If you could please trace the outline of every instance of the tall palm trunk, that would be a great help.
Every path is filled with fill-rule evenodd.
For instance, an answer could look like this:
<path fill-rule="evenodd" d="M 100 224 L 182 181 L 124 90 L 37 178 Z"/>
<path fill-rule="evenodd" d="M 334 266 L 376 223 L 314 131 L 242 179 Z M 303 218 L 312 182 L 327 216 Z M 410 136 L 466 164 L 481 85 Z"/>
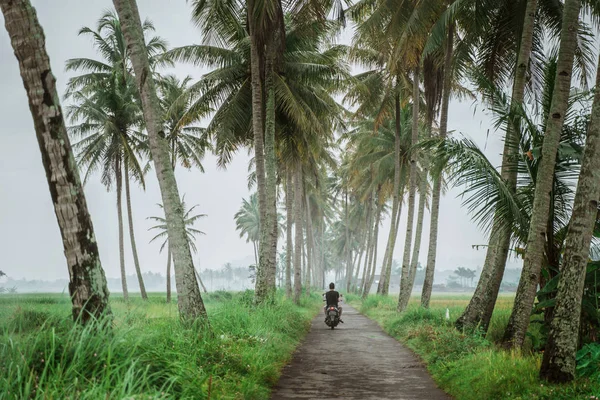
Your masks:
<path fill-rule="evenodd" d="M 417 186 L 417 151 L 411 151 L 410 160 L 410 172 L 409 189 L 408 208 L 407 225 L 404 250 L 400 286 L 400 291 L 397 309 L 400 312 L 404 311 L 407 305 L 411 295 L 410 291 L 411 287 L 409 280 L 410 270 L 410 254 L 412 239 L 414 221 L 415 201 Z M 420 69 L 418 64 L 414 71 L 413 86 L 413 96 L 411 148 L 418 142 L 419 123 L 419 114 L 420 92 L 419 82 L 420 78 Z"/>
<path fill-rule="evenodd" d="M 425 277 L 421 299 L 421 306 L 427 308 L 429 307 L 435 271 L 437 248 L 440 200 L 441 196 L 442 176 L 434 177 L 431 205 L 429 244 Z M 446 43 L 444 65 L 444 73 L 442 99 L 440 113 L 440 118 L 439 135 L 440 139 L 445 139 L 447 132 L 447 128 L 449 104 L 453 76 L 452 72 L 452 68 L 454 37 L 454 24 L 450 22 Z"/>
<path fill-rule="evenodd" d="M 170 248 L 171 247 L 167 245 L 168 249 L 167 269 L 166 276 L 166 281 L 167 289 L 166 287 L 167 293 L 167 303 L 171 303 L 171 266 L 172 254 Z"/>
<path fill-rule="evenodd" d="M 419 185 L 419 200 L 417 212 L 417 217 L 415 237 L 415 241 L 413 247 L 413 252 L 411 258 L 411 264 L 409 278 L 410 291 L 412 291 L 416 275 L 417 266 L 419 261 L 420 250 L 422 239 L 424 213 L 426 202 L 427 181 L 428 169 L 423 168 L 422 175 Z"/>
<path fill-rule="evenodd" d="M 293 219 L 293 169 L 288 165 L 286 173 L 286 263 L 285 280 L 286 294 L 287 298 L 292 298 L 292 281 L 291 277 L 292 259 L 294 254 L 293 249 L 292 235 Z"/>
<path fill-rule="evenodd" d="M 579 15 L 581 4 L 581 0 L 565 0 L 561 36 L 557 64 L 557 73 L 553 93 L 536 180 L 535 193 L 524 263 L 514 305 L 504 337 L 505 343 L 516 348 L 522 347 L 529 324 L 544 256 L 546 236 L 554 233 L 548 231 L 548 221 L 551 193 L 553 189 L 555 162 L 565 115 L 568 103 L 575 50 L 578 42 L 577 38 Z"/>
<path fill-rule="evenodd" d="M 31 113 L 49 188 L 63 243 L 63 247 L 69 273 L 69 291 L 72 302 L 72 315 L 74 320 L 84 323 L 111 314 L 106 278 L 102 268 L 92 222 L 89 214 L 83 189 L 65 125 L 56 87 L 56 82 L 51 70 L 49 58 L 45 48 L 45 35 L 37 19 L 35 10 L 28 0 L 0 0 L 0 6 L 15 55 L 18 61 L 21 75 L 27 94 Z"/>
<path fill-rule="evenodd" d="M 379 227 L 381 220 L 381 214 L 383 206 L 379 202 L 378 198 L 377 213 L 375 221 L 373 244 L 373 249 L 371 257 L 369 269 L 370 276 L 368 276 L 367 280 L 364 287 L 363 286 L 362 298 L 366 298 L 369 294 L 372 285 L 374 280 L 377 260 L 378 241 L 378 237 Z"/>
<path fill-rule="evenodd" d="M 307 245 L 308 251 L 309 277 L 307 280 L 308 284 L 307 291 L 310 295 L 310 290 L 311 284 L 315 277 L 316 254 L 314 234 L 313 226 L 312 215 L 308 193 L 305 194 L 306 207 L 307 219 L 306 218 L 307 226 Z"/>
<path fill-rule="evenodd" d="M 302 290 L 301 283 L 301 269 L 303 240 L 302 223 L 302 197 L 303 189 L 302 178 L 303 180 L 302 171 L 302 167 L 299 161 L 296 165 L 295 178 L 294 198 L 295 200 L 294 208 L 295 220 L 295 238 L 294 261 L 294 301 L 297 305 L 299 302 Z"/>
<path fill-rule="evenodd" d="M 391 261 L 393 257 L 398 228 L 396 222 L 396 218 L 400 215 L 401 201 L 400 185 L 401 175 L 401 105 L 400 95 L 398 92 L 395 97 L 395 134 L 394 163 L 394 178 L 392 206 L 391 223 L 389 236 L 381 272 L 377 293 L 383 295 L 387 295 L 389 288 L 389 284 L 391 273 Z M 400 90 L 399 83 L 397 89 Z"/>
<path fill-rule="evenodd" d="M 148 299 L 144 282 L 140 267 L 138 256 L 137 249 L 134 232 L 130 190 L 129 173 L 129 168 L 127 163 L 125 163 L 125 181 L 126 201 L 128 217 L 128 223 L 129 227 L 130 239 L 134 262 L 135 267 L 142 299 L 146 300 Z"/>
<path fill-rule="evenodd" d="M 358 291 L 361 295 L 364 291 L 366 281 L 369 277 L 368 269 L 370 265 L 370 261 L 371 255 L 373 251 L 374 221 L 373 214 L 372 216 L 373 201 L 372 194 L 369 200 L 369 215 L 370 219 L 367 220 L 367 227 L 366 250 L 365 261 L 364 263 L 362 277 Z"/>
<path fill-rule="evenodd" d="M 504 272 L 509 250 L 511 233 L 498 216 L 494 221 L 490 235 L 489 244 L 483 269 L 475 292 L 467 308 L 456 324 L 458 328 L 471 328 L 478 325 L 483 331 L 487 331 L 499 291 Z M 523 29 L 512 91 L 511 106 L 512 113 L 523 104 L 525 88 L 527 81 L 527 74 L 532 48 L 537 0 L 527 0 Z M 520 120 L 516 119 L 507 124 L 501 172 L 501 176 L 506 182 L 510 190 L 515 191 L 517 183 L 517 164 L 520 124 Z"/>
<path fill-rule="evenodd" d="M 273 296 L 275 292 L 277 235 L 276 176 L 275 135 L 275 111 L 274 70 L 275 45 L 271 43 L 268 47 L 266 67 L 265 92 L 267 97 L 265 115 L 266 113 L 264 152 L 266 179 L 266 208 L 264 214 L 264 223 L 261 223 L 261 244 L 259 248 L 259 266 L 257 275 L 255 297 L 256 302 L 260 303 Z"/>
<path fill-rule="evenodd" d="M 600 90 L 595 90 L 591 116 L 573 209 L 565 242 L 565 251 L 561 268 L 555 307 L 553 311 L 553 318 L 540 372 L 541 377 L 552 382 L 566 382 L 574 379 L 576 370 L 576 354 L 578 343 L 584 286 L 591 241 L 598 211 L 598 202 L 600 198 Z M 596 89 L 600 88 L 600 57 L 596 79 Z"/>
<path fill-rule="evenodd" d="M 128 290 L 126 278 L 124 251 L 124 240 L 122 206 L 122 181 L 121 160 L 117 159 L 115 162 L 116 190 L 117 198 L 118 233 L 119 249 L 119 255 L 121 279 L 123 295 L 124 300 L 128 301 Z"/>
<path fill-rule="evenodd" d="M 168 143 L 164 136 L 160 105 L 148 59 L 138 8 L 135 0 L 112 0 L 119 17 L 130 55 L 142 104 L 150 146 L 150 151 L 155 168 L 163 202 L 168 231 L 169 243 L 173 256 L 178 297 L 178 306 L 181 317 L 185 319 L 195 319 L 200 318 L 207 321 L 207 315 L 194 272 L 193 262 L 184 222 L 184 213 L 170 157 Z"/>
<path fill-rule="evenodd" d="M 369 236 L 367 246 L 365 259 L 363 269 L 362 278 L 360 282 L 360 286 L 358 288 L 358 293 L 362 295 L 367 281 L 370 275 L 370 271 L 369 271 L 371 255 L 373 251 L 372 239 L 373 237 L 373 232 L 372 229 L 369 233 Z M 370 227 L 373 229 L 373 226 Z"/>

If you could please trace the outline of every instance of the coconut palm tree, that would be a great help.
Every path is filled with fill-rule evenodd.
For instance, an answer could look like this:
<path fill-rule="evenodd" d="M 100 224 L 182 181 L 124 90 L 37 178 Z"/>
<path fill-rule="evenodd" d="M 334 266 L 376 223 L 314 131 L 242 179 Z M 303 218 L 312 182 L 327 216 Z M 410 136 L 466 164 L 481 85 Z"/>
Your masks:
<path fill-rule="evenodd" d="M 192 99 L 186 95 L 192 78 L 188 76 L 181 80 L 173 75 L 167 75 L 157 80 L 157 86 L 160 92 L 160 101 L 164 116 L 165 129 L 167 133 L 173 170 L 178 165 L 188 169 L 194 166 L 203 172 L 204 168 L 202 162 L 206 152 L 211 148 L 206 129 L 196 125 L 202 117 L 206 115 L 204 111 L 192 108 Z"/>
<path fill-rule="evenodd" d="M 249 200 L 242 199 L 242 205 L 239 211 L 235 215 L 234 217 L 236 221 L 236 230 L 240 231 L 240 237 L 246 236 L 246 242 L 252 242 L 254 251 L 255 265 L 258 265 L 258 244 L 260 236 L 260 215 L 258 207 L 258 195 L 255 193 L 250 196 Z"/>
<path fill-rule="evenodd" d="M 135 103 L 135 88 L 128 84 L 122 86 L 120 77 L 116 75 L 113 79 L 107 79 L 85 87 L 85 92 L 73 92 L 70 96 L 75 103 L 67 107 L 67 114 L 72 122 L 81 122 L 68 128 L 72 137 L 80 140 L 73 145 L 78 155 L 78 164 L 85 172 L 84 184 L 96 170 L 101 172 L 101 182 L 110 190 L 115 184 L 116 188 L 118 219 L 121 275 L 124 298 L 128 299 L 124 255 L 122 203 L 123 179 L 125 175 L 125 181 L 130 229 L 132 237 L 132 248 L 135 249 L 135 241 L 133 235 L 131 204 L 129 193 L 129 180 L 130 176 L 144 185 L 144 174 L 145 170 L 140 161 L 146 154 L 145 136 L 137 130 L 141 123 L 141 115 Z M 147 298 L 138 262 L 135 263 L 143 299 Z M 133 259 L 137 261 L 137 251 Z"/>
<path fill-rule="evenodd" d="M 522 2 L 505 1 L 486 4 L 485 13 L 465 11 L 464 18 L 457 22 L 459 29 L 470 31 L 474 20 L 479 27 L 471 30 L 475 33 L 464 42 L 469 46 L 477 46 L 479 57 L 473 61 L 482 73 L 500 88 L 512 80 L 512 109 L 522 107 L 529 91 L 530 99 L 539 96 L 543 73 L 544 47 L 544 33 L 558 38 L 562 30 L 563 7 L 557 7 L 550 2 L 529 0 Z M 473 327 L 481 324 L 486 330 L 498 294 L 510 246 L 510 232 L 501 230 L 503 222 L 498 220 L 491 230 L 488 248 L 482 274 L 473 297 L 457 324 L 461 327 Z M 518 118 L 513 118 L 513 122 L 505 127 L 506 131 L 502 173 L 505 180 L 510 183 L 511 190 L 515 190 L 517 177 L 515 163 L 519 140 L 520 122 Z M 588 80 L 590 64 L 590 42 L 586 27 L 582 26 L 573 33 L 578 36 L 575 54 L 575 68 L 583 83 Z"/>
<path fill-rule="evenodd" d="M 121 21 L 124 35 L 134 72 L 144 114 L 145 126 L 148 132 L 150 154 L 156 171 L 165 212 L 170 240 L 170 248 L 172 252 L 175 266 L 176 282 L 178 289 L 178 306 L 181 317 L 190 320 L 199 319 L 207 321 L 207 315 L 198 286 L 189 242 L 186 235 L 184 213 L 169 152 L 168 143 L 163 136 L 164 126 L 160 104 L 146 47 L 143 28 L 136 0 L 112 0 Z"/>
<path fill-rule="evenodd" d="M 576 365 L 576 354 L 580 329 L 582 301 L 591 242 L 598 219 L 598 202 L 600 196 L 600 129 L 600 72 L 600 58 L 596 78 L 596 87 L 584 152 L 571 219 L 565 240 L 564 252 L 552 321 L 548 340 L 541 367 L 540 376 L 552 382 L 572 381 L 575 377 Z"/>
<path fill-rule="evenodd" d="M 544 247 L 548 226 L 548 220 L 550 209 L 550 198 L 547 194 L 552 190 L 556 159 L 566 112 L 568 108 L 575 53 L 577 48 L 577 37 L 581 0 L 565 0 L 560 46 L 558 52 L 557 66 L 551 105 L 546 127 L 540 161 L 539 172 L 536 178 L 535 195 L 523 269 L 513 308 L 505 334 L 505 341 L 518 349 L 523 345 L 529 324 L 531 309 L 533 305 L 542 265 L 544 261 Z"/>
<path fill-rule="evenodd" d="M 116 185 L 121 276 L 124 298 L 128 299 L 124 255 L 122 208 L 121 204 L 123 181 L 125 186 L 130 238 L 135 267 L 142 298 L 147 300 L 147 296 L 140 268 L 135 238 L 130 193 L 130 177 L 136 180 L 144 187 L 144 168 L 140 161 L 148 155 L 145 136 L 138 132 L 143 122 L 138 96 L 134 83 L 131 66 L 127 58 L 128 54 L 119 20 L 114 12 L 106 11 L 98 21 L 96 30 L 86 27 L 80 29 L 79 35 L 91 36 L 95 47 L 103 59 L 78 58 L 67 60 L 67 70 L 84 73 L 70 79 L 67 88 L 67 97 L 75 103 L 67 108 L 67 113 L 74 126 L 70 127 L 71 134 L 81 141 L 74 145 L 79 154 L 79 165 L 87 170 L 84 183 L 92 173 L 100 169 L 103 183 L 109 190 L 114 180 Z M 156 36 L 149 40 L 147 49 L 154 63 L 158 63 L 160 56 L 166 49 L 164 41 Z M 146 34 L 153 32 L 155 27 L 147 20 L 143 28 Z"/>
<path fill-rule="evenodd" d="M 319 147 L 310 143 L 331 136 L 333 119 L 340 114 L 340 107 L 331 95 L 332 86 L 339 85 L 348 74 L 348 67 L 340 60 L 346 50 L 345 46 L 327 44 L 327 36 L 338 28 L 333 24 L 323 26 L 315 22 L 307 24 L 291 22 L 288 26 L 285 37 L 286 49 L 281 68 L 282 72 L 274 75 L 273 81 L 276 107 L 274 124 L 277 134 L 276 152 L 280 161 L 288 165 L 301 166 L 296 155 L 303 151 L 299 145 L 311 150 L 302 154 L 309 154 Z M 215 150 L 219 157 L 219 163 L 226 166 L 234 152 L 241 148 L 256 145 L 251 104 L 252 94 L 251 52 L 248 45 L 249 38 L 245 29 L 233 29 L 226 42 L 221 46 L 195 45 L 170 50 L 169 55 L 176 60 L 206 65 L 215 69 L 206 75 L 189 89 L 196 94 L 195 103 L 190 107 L 201 110 L 209 107 L 216 110 L 207 128 L 208 134 L 215 139 Z M 266 273 L 270 267 L 262 268 L 259 245 L 259 267 L 256 284 L 265 288 Z M 254 157 L 258 190 L 259 210 L 261 205 L 260 161 Z M 257 297 L 264 297 L 263 289 L 257 291 Z M 314 164 L 307 160 L 306 165 L 319 165 L 320 161 Z M 255 148 L 255 152 L 260 154 L 261 150 Z"/>
<path fill-rule="evenodd" d="M 35 10 L 28 0 L 10 1 L 1 0 L 0 6 L 15 55 L 18 61 L 23 82 L 26 88 L 35 129 L 49 188 L 61 235 L 70 278 L 69 289 L 73 305 L 72 312 L 74 320 L 83 323 L 110 315 L 109 294 L 104 272 L 102 268 L 91 218 L 89 214 L 83 189 L 71 147 L 56 88 L 56 81 L 52 73 L 49 58 L 45 48 L 44 32 L 37 19 Z"/>
<path fill-rule="evenodd" d="M 166 217 L 149 217 L 147 218 L 159 224 L 151 227 L 149 230 L 154 230 L 159 232 L 149 241 L 151 242 L 163 240 L 159 251 L 161 252 L 167 247 L 167 270 L 166 274 L 167 284 L 167 302 L 171 302 L 171 269 L 172 253 L 169 244 L 169 240 Z M 182 204 L 185 210 L 184 217 L 186 228 L 186 235 L 191 250 L 195 255 L 197 252 L 197 248 L 195 244 L 196 236 L 201 235 L 205 235 L 205 233 L 193 227 L 197 221 L 208 216 L 205 214 L 194 214 L 195 209 L 200 205 L 197 204 L 186 210 L 185 197 L 182 200 Z M 199 280 L 201 286 L 204 286 L 197 271 L 196 272 L 196 276 Z M 157 205 L 163 210 L 165 209 L 161 203 Z"/>

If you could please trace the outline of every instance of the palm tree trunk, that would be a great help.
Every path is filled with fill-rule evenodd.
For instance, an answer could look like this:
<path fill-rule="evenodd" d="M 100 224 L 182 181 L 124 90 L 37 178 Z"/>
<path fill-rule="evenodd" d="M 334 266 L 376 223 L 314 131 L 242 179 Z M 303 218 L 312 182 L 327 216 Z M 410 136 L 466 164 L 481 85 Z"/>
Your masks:
<path fill-rule="evenodd" d="M 409 278 L 409 288 L 411 293 L 414 285 L 417 267 L 419 259 L 422 236 L 424 213 L 426 201 L 427 179 L 428 169 L 423 169 L 422 177 L 421 178 L 419 192 L 420 190 L 417 214 L 417 218 L 415 238 L 411 260 L 411 264 Z"/>
<path fill-rule="evenodd" d="M 583 294 L 591 241 L 598 212 L 598 201 L 600 197 L 600 91 L 596 89 L 586 142 L 571 219 L 565 241 L 565 250 L 561 268 L 555 307 L 548 340 L 544 354 L 540 374 L 543 379 L 558 383 L 570 381 L 575 378 L 576 366 L 576 356 L 581 315 Z M 600 57 L 596 79 L 596 88 L 600 88 Z"/>
<path fill-rule="evenodd" d="M 167 245 L 168 249 L 167 269 L 166 276 L 166 281 L 167 289 L 166 287 L 167 293 L 167 303 L 171 303 L 171 264 L 172 256 L 170 248 L 171 247 Z"/>
<path fill-rule="evenodd" d="M 122 177 L 121 164 L 118 158 L 115 163 L 116 186 L 117 202 L 118 229 L 119 251 L 120 268 L 122 287 L 124 301 L 128 301 L 128 288 L 127 286 L 124 253 L 124 240 L 122 206 Z"/>
<path fill-rule="evenodd" d="M 432 193 L 430 216 L 430 229 L 427 262 L 424 281 L 421 298 L 421 306 L 428 309 L 430 301 L 435 271 L 437 251 L 439 212 L 442 183 L 442 176 L 440 172 L 440 176 L 434 178 Z M 439 138 L 442 140 L 446 138 L 447 133 L 448 115 L 450 98 L 453 76 L 453 66 L 454 40 L 455 31 L 454 22 L 450 22 L 447 34 L 444 58 L 444 71 L 441 106 L 440 111 Z"/>
<path fill-rule="evenodd" d="M 306 193 L 305 196 L 306 206 L 307 220 L 307 244 L 308 252 L 309 274 L 307 289 L 308 293 L 310 294 L 311 281 L 314 281 L 315 269 L 316 250 L 314 245 L 315 243 L 311 209 L 310 204 L 308 193 Z"/>
<path fill-rule="evenodd" d="M 577 39 L 579 16 L 581 0 L 566 0 L 564 5 L 562 29 L 557 64 L 557 71 L 552 100 L 543 143 L 541 158 L 537 174 L 534 201 L 523 268 L 512 313 L 504 337 L 505 343 L 516 348 L 522 347 L 529 324 L 542 264 L 544 259 L 544 250 L 546 237 L 554 232 L 547 232 L 548 220 L 551 192 L 553 187 L 556 156 L 568 103 L 575 50 L 577 46 Z"/>
<path fill-rule="evenodd" d="M 466 310 L 457 322 L 457 328 L 472 327 L 478 325 L 486 332 L 498 294 L 504 271 L 509 249 L 511 233 L 499 219 L 495 219 L 490 236 L 489 245 L 483 270 L 474 295 Z M 526 73 L 531 52 L 537 0 L 528 0 L 521 43 L 518 63 L 515 74 L 511 104 L 513 110 L 523 103 L 526 80 Z M 515 165 L 518 152 L 518 140 L 519 124 L 517 120 L 512 124 L 508 124 L 507 129 L 501 174 L 506 181 L 511 190 L 516 190 L 516 170 Z"/>
<path fill-rule="evenodd" d="M 497 298 L 504 272 L 509 250 L 511 234 L 510 230 L 506 228 L 499 216 L 494 221 L 490 235 L 489 244 L 483 269 L 475 292 L 468 306 L 462 316 L 457 320 L 456 324 L 459 329 L 479 326 L 485 333 L 489 324 Z M 522 106 L 527 78 L 527 71 L 531 54 L 537 4 L 537 0 L 528 0 L 527 2 L 522 34 L 512 91 L 511 106 L 513 115 L 517 108 Z M 517 170 L 516 166 L 519 148 L 520 121 L 516 119 L 507 125 L 501 172 L 501 176 L 506 182 L 510 190 L 515 191 L 517 183 Z"/>
<path fill-rule="evenodd" d="M 379 202 L 378 198 L 377 213 L 375 221 L 373 244 L 373 249 L 370 262 L 369 263 L 369 271 L 370 275 L 367 279 L 363 288 L 362 297 L 363 299 L 368 296 L 372 285 L 374 280 L 377 261 L 378 239 L 378 235 L 381 218 L 381 214 L 383 206 Z"/>
<path fill-rule="evenodd" d="M 302 167 L 299 161 L 296 165 L 295 178 L 295 188 L 294 193 L 295 203 L 294 207 L 295 221 L 295 238 L 294 261 L 294 302 L 299 305 L 299 302 L 302 290 L 301 281 L 301 262 L 303 238 L 302 225 L 302 197 L 303 189 L 302 178 L 303 180 L 302 171 Z"/>
<path fill-rule="evenodd" d="M 292 297 L 292 284 L 291 273 L 293 253 L 292 231 L 293 223 L 293 170 L 289 165 L 286 172 L 286 269 L 285 273 L 286 291 L 286 296 L 291 299 Z"/>
<path fill-rule="evenodd" d="M 408 217 L 405 241 L 401 276 L 399 300 L 397 308 L 398 312 L 403 312 L 408 304 L 411 294 L 409 290 L 411 286 L 409 281 L 410 269 L 410 254 L 412 239 L 414 221 L 415 201 L 417 186 L 417 151 L 411 151 L 410 162 L 410 177 L 408 207 Z M 419 114 L 420 92 L 419 82 L 420 78 L 419 66 L 417 65 L 414 72 L 413 85 L 413 105 L 411 147 L 417 143 L 419 130 Z"/>
<path fill-rule="evenodd" d="M 373 236 L 374 232 L 373 221 L 374 219 L 372 213 L 373 201 L 372 194 L 368 201 L 369 207 L 369 217 L 367 221 L 367 228 L 366 249 L 365 262 L 363 268 L 362 278 L 360 282 L 360 286 L 358 288 L 358 293 L 362 295 L 364 291 L 365 283 L 369 276 L 368 272 L 368 268 L 370 265 L 370 259 L 373 249 Z"/>
<path fill-rule="evenodd" d="M 197 269 L 193 269 L 195 270 L 196 279 L 197 278 L 200 285 L 204 293 L 207 293 L 207 290 L 205 286 Z"/>
<path fill-rule="evenodd" d="M 134 262 L 142 299 L 147 300 L 148 298 L 145 287 L 140 267 L 137 250 L 134 232 L 130 190 L 129 174 L 128 167 L 127 163 L 125 163 L 125 181 L 126 201 L 128 216 L 129 231 L 130 235 L 130 239 Z"/>
<path fill-rule="evenodd" d="M 259 266 L 258 265 L 258 252 L 256 240 L 255 242 L 254 240 L 252 241 L 253 245 L 254 255 L 255 263 L 255 267 Z"/>
<path fill-rule="evenodd" d="M 30 109 L 52 200 L 63 243 L 63 247 L 69 273 L 69 291 L 72 302 L 72 315 L 74 320 L 84 324 L 89 321 L 111 315 L 106 279 L 101 264 L 92 222 L 88 210 L 86 200 L 64 121 L 54 78 L 45 46 L 45 36 L 37 18 L 35 10 L 28 0 L 0 0 L 0 6 L 15 55 L 18 61 L 21 75 L 28 97 Z"/>
<path fill-rule="evenodd" d="M 264 152 L 266 176 L 266 198 L 265 223 L 261 223 L 261 244 L 259 248 L 259 267 L 257 275 L 255 298 L 256 302 L 260 303 L 274 296 L 275 291 L 277 236 L 277 216 L 276 193 L 277 188 L 276 177 L 277 162 L 275 154 L 275 110 L 274 71 L 275 46 L 271 43 L 268 53 L 266 65 L 266 74 L 265 91 L 267 96 Z"/>
<path fill-rule="evenodd" d="M 401 201 L 400 185 L 401 165 L 401 104 L 399 92 L 395 97 L 395 148 L 394 153 L 395 161 L 394 176 L 393 199 L 392 203 L 391 226 L 383 262 L 377 294 L 387 295 L 389 288 L 389 283 L 391 272 L 391 262 L 395 245 L 398 227 L 396 225 L 396 218 L 400 215 Z M 401 90 L 398 86 L 397 90 Z"/>
<path fill-rule="evenodd" d="M 429 243 L 426 269 L 421 298 L 421 306 L 428 309 L 430 301 L 434 277 L 436 260 L 440 201 L 441 195 L 442 177 L 440 172 L 440 176 L 434 178 L 432 193 L 430 220 L 430 228 Z M 441 101 L 439 136 L 441 140 L 445 139 L 447 133 L 447 129 L 449 102 L 452 83 L 452 61 L 454 38 L 454 25 L 452 22 L 448 28 L 448 35 L 446 41 L 442 95 L 442 103 Z"/>
<path fill-rule="evenodd" d="M 164 136 L 160 105 L 148 59 L 138 8 L 135 0 L 113 0 L 127 44 L 134 71 L 141 100 L 149 140 L 151 157 L 154 163 L 167 222 L 169 242 L 173 256 L 178 297 L 178 306 L 181 317 L 190 320 L 200 318 L 204 321 L 208 321 L 206 312 L 194 273 L 193 261 L 186 233 L 184 219 L 184 213 L 174 172 L 171 163 L 168 144 Z"/>

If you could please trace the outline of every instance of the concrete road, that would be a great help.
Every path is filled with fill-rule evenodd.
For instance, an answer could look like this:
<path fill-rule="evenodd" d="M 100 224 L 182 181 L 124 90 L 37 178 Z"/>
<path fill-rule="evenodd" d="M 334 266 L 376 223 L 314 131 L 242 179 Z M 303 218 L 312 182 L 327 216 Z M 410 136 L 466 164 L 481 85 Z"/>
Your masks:
<path fill-rule="evenodd" d="M 328 399 L 363 400 L 409 399 L 413 400 L 447 400 L 451 398 L 437 387 L 423 365 L 410 350 L 388 335 L 373 321 L 362 315 L 348 305 L 343 304 L 343 318 L 345 323 L 332 330 L 324 324 L 324 314 L 318 315 L 312 322 L 311 330 L 303 343 L 297 350 L 291 363 L 283 370 L 282 375 L 272 394 L 273 400 L 300 399 L 324 400 Z"/>

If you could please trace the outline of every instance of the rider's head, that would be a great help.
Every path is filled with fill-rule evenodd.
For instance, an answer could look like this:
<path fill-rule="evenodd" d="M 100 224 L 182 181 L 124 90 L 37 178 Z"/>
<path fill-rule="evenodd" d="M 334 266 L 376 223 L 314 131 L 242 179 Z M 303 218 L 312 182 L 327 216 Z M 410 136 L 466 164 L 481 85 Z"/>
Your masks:
<path fill-rule="evenodd" d="M 329 284 L 329 287 L 332 291 L 335 287 L 335 284 L 333 282 Z"/>

